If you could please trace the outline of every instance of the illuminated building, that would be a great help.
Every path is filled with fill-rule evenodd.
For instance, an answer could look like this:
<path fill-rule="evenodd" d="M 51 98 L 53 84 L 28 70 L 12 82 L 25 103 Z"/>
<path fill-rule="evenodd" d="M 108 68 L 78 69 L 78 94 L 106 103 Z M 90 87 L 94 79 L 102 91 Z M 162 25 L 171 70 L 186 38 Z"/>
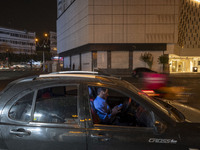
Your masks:
<path fill-rule="evenodd" d="M 146 52 L 153 54 L 153 62 L 152 69 L 162 73 L 163 69 L 162 64 L 158 64 L 158 57 L 164 54 L 174 54 L 177 46 L 178 36 L 179 0 L 57 0 L 58 5 L 57 28 L 57 40 L 58 54 L 64 58 L 64 69 L 72 69 L 73 65 L 76 70 L 89 70 L 102 69 L 115 74 L 121 73 L 125 74 L 138 67 L 147 67 L 145 63 L 140 60 L 140 56 Z"/>
<path fill-rule="evenodd" d="M 0 27 L 0 52 L 3 53 L 9 51 L 17 54 L 21 53 L 25 53 L 29 54 L 34 53 L 36 49 L 35 44 L 35 32 L 30 32 L 13 29 L 6 28 L 2 27 Z"/>
<path fill-rule="evenodd" d="M 198 0 L 181 0 L 180 7 L 179 25 L 178 28 L 179 29 L 178 36 L 178 45 L 174 53 L 169 55 L 170 73 L 176 72 L 181 72 L 179 73 L 186 72 L 200 72 L 200 4 Z"/>

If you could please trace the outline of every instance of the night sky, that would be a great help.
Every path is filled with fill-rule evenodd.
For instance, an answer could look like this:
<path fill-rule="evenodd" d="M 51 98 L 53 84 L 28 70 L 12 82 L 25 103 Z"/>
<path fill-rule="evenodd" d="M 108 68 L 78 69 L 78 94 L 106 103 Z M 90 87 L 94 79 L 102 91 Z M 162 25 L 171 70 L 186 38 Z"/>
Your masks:
<path fill-rule="evenodd" d="M 36 36 L 39 37 L 43 36 L 43 33 L 51 31 L 56 31 L 57 8 L 57 0 L 0 0 L 0 26 L 3 27 L 21 30 L 24 30 L 30 32 L 36 32 Z"/>

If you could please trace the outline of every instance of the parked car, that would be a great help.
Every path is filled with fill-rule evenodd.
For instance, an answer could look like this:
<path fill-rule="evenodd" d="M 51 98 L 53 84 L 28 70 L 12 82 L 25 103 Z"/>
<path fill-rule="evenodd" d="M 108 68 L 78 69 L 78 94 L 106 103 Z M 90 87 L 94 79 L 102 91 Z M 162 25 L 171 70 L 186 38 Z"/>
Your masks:
<path fill-rule="evenodd" d="M 0 149 L 13 150 L 64 150 L 68 149 L 85 150 L 103 150 L 101 149 L 128 150 L 132 149 L 139 150 L 175 150 L 179 149 L 183 150 L 196 149 L 200 149 L 200 117 L 195 118 L 190 115 L 185 116 L 177 109 L 171 105 L 151 98 L 136 88 L 131 84 L 123 80 L 117 78 L 90 73 L 83 74 L 83 72 L 73 74 L 61 72 L 63 73 L 44 74 L 38 76 L 28 77 L 11 82 L 0 94 Z M 123 104 L 121 113 L 117 116 L 120 124 L 110 125 L 93 122 L 96 120 L 90 100 L 95 98 L 97 94 L 96 92 L 99 87 L 104 87 L 110 90 L 107 102 L 111 108 L 116 105 Z M 190 109 L 185 106 L 184 111 L 189 113 Z M 199 116 L 200 114 L 197 110 L 196 115 Z"/>
<path fill-rule="evenodd" d="M 10 67 L 13 69 L 25 69 L 30 68 L 30 65 L 24 64 L 17 64 Z"/>
<path fill-rule="evenodd" d="M 0 66 L 0 70 L 9 70 L 9 67 L 5 66 Z"/>
<path fill-rule="evenodd" d="M 140 78 L 143 77 L 143 73 L 148 72 L 153 73 L 157 73 L 157 72 L 152 70 L 148 68 L 142 67 L 138 67 L 140 68 L 135 68 L 132 72 L 132 76 L 136 78 Z"/>

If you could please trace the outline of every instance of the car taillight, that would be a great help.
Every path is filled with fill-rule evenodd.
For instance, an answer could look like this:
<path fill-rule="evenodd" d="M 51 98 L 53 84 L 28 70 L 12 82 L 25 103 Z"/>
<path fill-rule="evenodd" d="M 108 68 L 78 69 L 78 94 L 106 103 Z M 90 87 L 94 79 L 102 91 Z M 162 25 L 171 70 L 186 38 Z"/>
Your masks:
<path fill-rule="evenodd" d="M 152 90 L 140 90 L 144 93 L 147 94 L 147 95 L 152 97 L 153 96 L 159 96 L 161 95 L 154 92 L 156 91 Z"/>

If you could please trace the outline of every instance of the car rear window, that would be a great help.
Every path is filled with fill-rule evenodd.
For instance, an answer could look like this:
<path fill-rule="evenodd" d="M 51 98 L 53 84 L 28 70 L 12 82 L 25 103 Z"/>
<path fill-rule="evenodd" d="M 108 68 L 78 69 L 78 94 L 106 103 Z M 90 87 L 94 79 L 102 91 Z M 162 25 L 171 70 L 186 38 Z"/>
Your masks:
<path fill-rule="evenodd" d="M 36 122 L 53 123 L 76 123 L 78 117 L 77 110 L 77 101 L 78 93 L 77 86 L 59 86 L 55 87 L 51 87 L 39 90 L 38 93 L 36 101 L 34 115 L 34 120 L 32 120 Z"/>
<path fill-rule="evenodd" d="M 17 101 L 11 108 L 8 115 L 9 115 L 10 118 L 15 120 L 27 122 L 31 120 L 31 109 L 33 97 L 34 93 L 32 93 L 34 92 L 30 93 L 24 96 Z"/>

